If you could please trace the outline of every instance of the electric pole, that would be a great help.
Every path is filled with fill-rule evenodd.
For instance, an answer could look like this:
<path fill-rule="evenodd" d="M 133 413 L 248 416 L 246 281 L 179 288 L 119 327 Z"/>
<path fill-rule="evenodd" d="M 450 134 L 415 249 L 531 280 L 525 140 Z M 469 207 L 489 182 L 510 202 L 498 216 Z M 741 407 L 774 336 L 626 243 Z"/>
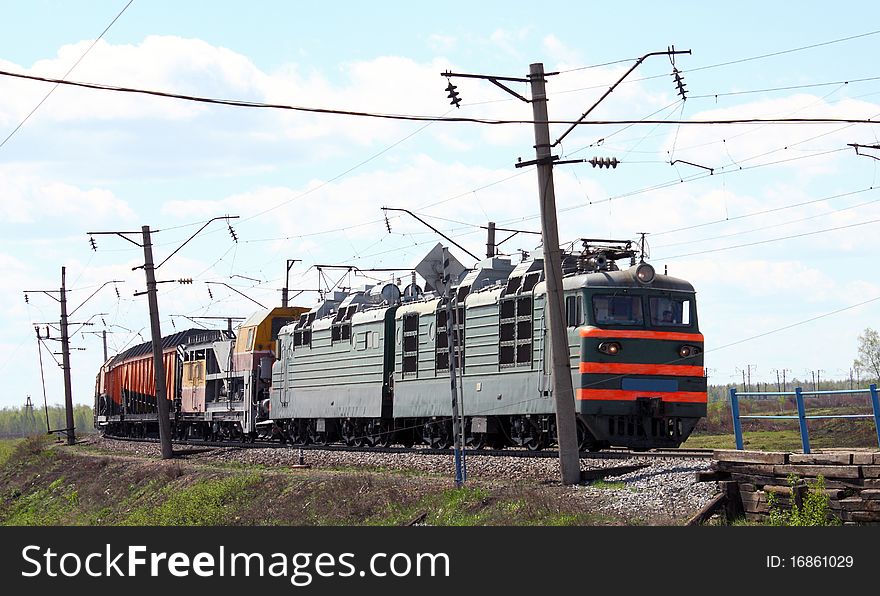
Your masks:
<path fill-rule="evenodd" d="M 173 459 L 173 448 L 171 440 L 170 414 L 165 379 L 166 374 L 163 356 L 157 297 L 157 282 L 155 276 L 155 271 L 164 264 L 213 221 L 223 219 L 227 220 L 231 237 L 237 243 L 237 236 L 228 220 L 239 217 L 227 215 L 210 219 L 164 259 L 160 264 L 154 265 L 152 250 L 150 226 L 144 225 L 141 230 L 142 245 L 127 236 L 137 234 L 137 232 L 87 232 L 88 236 L 99 235 L 117 235 L 144 249 L 144 266 L 147 289 L 146 292 L 136 292 L 135 296 L 147 293 L 151 328 L 151 340 L 153 356 L 154 379 L 157 407 L 157 420 L 161 447 L 162 459 Z M 176 280 L 180 283 L 193 283 L 191 278 Z"/>
<path fill-rule="evenodd" d="M 61 316 L 60 325 L 61 329 L 62 363 L 64 386 L 66 418 L 66 425 L 67 445 L 75 445 L 74 417 L 73 411 L 71 377 L 70 370 L 70 354 L 68 328 L 67 299 L 66 296 L 66 267 L 62 266 L 61 270 L 62 274 L 62 280 L 60 292 L 61 300 L 60 299 Z"/>
<path fill-rule="evenodd" d="M 679 51 L 670 48 L 663 52 L 652 52 L 641 57 L 575 122 L 551 145 L 550 138 L 544 67 L 542 63 L 531 64 L 528 79 L 446 72 L 440 74 L 448 79 L 452 77 L 479 78 L 488 80 L 501 89 L 523 101 L 532 104 L 535 140 L 536 160 L 516 163 L 516 168 L 535 164 L 537 169 L 546 292 L 545 308 L 547 313 L 551 366 L 552 392 L 555 403 L 557 436 L 562 482 L 567 485 L 579 483 L 581 478 L 577 436 L 577 424 L 562 283 L 561 252 L 559 246 L 556 208 L 552 169 L 554 164 L 588 162 L 584 159 L 559 161 L 557 157 L 552 155 L 551 149 L 562 141 L 577 126 L 631 73 L 649 56 L 666 55 L 671 58 L 677 54 L 689 54 L 691 50 Z M 502 81 L 529 83 L 531 95 L 529 100 L 506 86 Z M 595 167 L 617 167 L 617 159 L 594 159 L 588 161 Z M 452 104 L 459 108 L 461 100 L 455 86 L 450 82 L 447 88 Z M 676 78 L 680 93 L 684 98 L 684 87 L 679 74 Z"/>
<path fill-rule="evenodd" d="M 144 256 L 145 260 L 144 268 L 146 280 L 151 332 L 151 337 L 154 365 L 155 390 L 158 416 L 159 436 L 161 445 L 162 459 L 169 459 L 173 457 L 173 447 L 171 441 L 171 434 L 168 402 L 166 396 L 165 368 L 163 356 L 157 297 L 157 292 L 151 240 L 150 227 L 145 225 L 142 229 Z"/>
<path fill-rule="evenodd" d="M 285 283 L 284 287 L 282 291 L 282 307 L 288 307 L 288 297 L 289 277 L 289 273 L 291 268 L 293 264 L 301 261 L 298 259 L 286 259 L 286 268 Z"/>
<path fill-rule="evenodd" d="M 495 256 L 495 252 L 496 248 L 495 243 L 495 222 L 488 222 L 487 243 L 487 247 L 486 254 L 487 258 L 491 258 Z"/>
<path fill-rule="evenodd" d="M 442 250 L 443 278 L 444 285 L 447 289 L 446 316 L 446 328 L 448 352 L 448 367 L 452 404 L 452 416 L 454 443 L 455 485 L 460 488 L 465 480 L 462 463 L 463 443 L 462 437 L 463 429 L 460 418 L 460 412 L 459 395 L 457 389 L 456 364 L 456 330 L 453 321 L 457 314 L 456 290 L 448 291 L 448 282 L 447 265 L 449 261 L 447 250 L 444 246 Z"/>
<path fill-rule="evenodd" d="M 546 306 L 549 325 L 552 387 L 556 410 L 556 423 L 561 475 L 563 484 L 568 485 L 579 483 L 581 478 L 577 436 L 575 403 L 573 390 L 567 331 L 564 313 L 564 301 L 553 175 L 544 68 L 542 63 L 530 64 L 529 76 L 533 113 L 541 224 L 544 255 L 544 267 L 547 292 Z"/>

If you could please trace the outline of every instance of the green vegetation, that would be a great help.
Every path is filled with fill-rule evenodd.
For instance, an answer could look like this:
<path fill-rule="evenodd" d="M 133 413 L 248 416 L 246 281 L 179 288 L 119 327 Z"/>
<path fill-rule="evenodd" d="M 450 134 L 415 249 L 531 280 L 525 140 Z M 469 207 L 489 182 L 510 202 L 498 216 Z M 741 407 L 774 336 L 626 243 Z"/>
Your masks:
<path fill-rule="evenodd" d="M 233 519 L 236 509 L 247 500 L 249 489 L 260 481 L 256 475 L 223 477 L 203 480 L 182 488 L 173 484 L 166 485 L 160 492 L 158 505 L 148 503 L 139 507 L 119 522 L 119 525 L 152 526 L 201 526 L 224 525 Z"/>
<path fill-rule="evenodd" d="M 800 478 L 793 474 L 788 476 L 788 481 L 792 496 L 789 509 L 783 508 L 776 494 L 768 494 L 769 515 L 768 524 L 774 526 L 816 526 L 839 525 L 840 521 L 831 514 L 828 495 L 824 491 L 825 487 L 823 477 L 819 476 L 816 481 L 803 496 L 803 502 L 799 505 L 793 497 Z"/>
<path fill-rule="evenodd" d="M 572 499 L 569 492 L 517 482 L 470 482 L 467 487 L 451 488 L 448 477 L 364 470 L 302 470 L 268 467 L 244 469 L 239 465 L 180 460 L 166 461 L 98 451 L 86 445 L 69 447 L 44 436 L 19 440 L 5 464 L 0 464 L 0 525 L 148 525 L 171 526 L 204 525 L 444 525 L 583 525 L 628 523 L 624 520 L 592 515 L 583 501 Z"/>
<path fill-rule="evenodd" d="M 0 408 L 0 438 L 18 438 L 41 434 L 46 434 L 46 411 L 41 408 L 27 408 L 23 406 L 19 408 Z M 74 406 L 74 424 L 77 434 L 85 434 L 94 432 L 93 409 L 89 406 L 80 404 Z M 49 425 L 52 430 L 66 429 L 66 416 L 64 406 L 58 405 L 53 405 L 48 407 Z"/>
<path fill-rule="evenodd" d="M 21 439 L 5 439 L 0 441 L 0 466 L 4 465 L 14 452 L 17 446 L 21 441 Z"/>
<path fill-rule="evenodd" d="M 616 489 L 618 490 L 626 488 L 626 484 L 623 482 L 608 481 L 600 479 L 591 482 L 590 486 L 594 488 L 607 489 Z"/>

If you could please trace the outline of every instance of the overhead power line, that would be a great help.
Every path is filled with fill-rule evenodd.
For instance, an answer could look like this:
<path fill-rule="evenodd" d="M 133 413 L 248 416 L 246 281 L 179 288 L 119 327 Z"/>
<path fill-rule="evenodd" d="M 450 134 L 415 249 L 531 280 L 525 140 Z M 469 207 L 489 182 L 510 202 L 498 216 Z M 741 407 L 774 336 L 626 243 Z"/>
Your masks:
<path fill-rule="evenodd" d="M 4 76 L 22 79 L 96 90 L 138 94 L 195 102 L 235 107 L 286 110 L 309 113 L 326 114 L 396 120 L 430 122 L 456 122 L 495 125 L 518 124 L 535 124 L 535 120 L 513 120 L 461 117 L 434 116 L 369 112 L 300 106 L 206 97 L 93 83 L 77 82 L 12 72 L 0 70 L 0 76 Z M 872 124 L 880 123 L 876 120 L 861 118 L 742 118 L 738 119 L 686 120 L 547 120 L 547 124 L 590 125 L 660 124 L 704 125 L 719 125 L 761 123 L 776 124 L 810 124 L 833 123 Z"/>
<path fill-rule="evenodd" d="M 92 43 L 63 76 L 65 80 L 103 37 L 128 8 L 134 0 L 130 0 Z M 57 88 L 60 83 L 54 86 L 22 120 L 4 139 L 0 144 L 1 149 L 44 103 L 52 94 Z"/>

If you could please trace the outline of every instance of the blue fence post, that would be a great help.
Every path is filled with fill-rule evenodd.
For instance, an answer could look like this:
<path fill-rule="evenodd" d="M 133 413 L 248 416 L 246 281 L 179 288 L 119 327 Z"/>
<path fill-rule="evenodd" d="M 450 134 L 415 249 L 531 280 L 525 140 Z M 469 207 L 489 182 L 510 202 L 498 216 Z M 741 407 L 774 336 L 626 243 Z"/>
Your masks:
<path fill-rule="evenodd" d="M 738 399 L 736 389 L 737 388 L 733 387 L 729 389 L 730 395 L 731 408 L 736 446 L 736 450 L 744 450 L 743 442 L 743 438 L 741 426 Z"/>
<path fill-rule="evenodd" d="M 801 387 L 797 387 L 795 390 L 800 430 L 803 448 L 803 453 L 807 454 L 811 453 L 810 449 L 808 431 L 805 412 L 804 400 Z"/>
<path fill-rule="evenodd" d="M 871 398 L 873 413 L 875 424 L 875 430 L 877 434 L 878 442 L 878 446 L 880 446 L 880 400 L 878 400 L 877 384 L 871 384 L 870 387 Z"/>

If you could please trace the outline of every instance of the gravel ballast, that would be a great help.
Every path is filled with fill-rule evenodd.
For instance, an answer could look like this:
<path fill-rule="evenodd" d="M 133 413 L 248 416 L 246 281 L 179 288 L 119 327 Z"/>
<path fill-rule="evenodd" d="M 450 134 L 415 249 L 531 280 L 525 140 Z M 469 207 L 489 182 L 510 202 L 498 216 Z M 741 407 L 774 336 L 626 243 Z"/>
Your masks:
<path fill-rule="evenodd" d="M 715 482 L 695 483 L 696 472 L 710 469 L 711 459 L 641 457 L 615 458 L 581 458 L 581 469 L 586 471 L 629 466 L 644 466 L 635 470 L 567 488 L 572 499 L 582 500 L 592 512 L 633 523 L 680 523 L 705 505 L 718 490 Z M 454 472 L 453 458 L 448 455 L 431 455 L 416 453 L 375 453 L 306 449 L 301 451 L 304 462 L 315 469 L 411 470 L 453 478 Z M 557 458 L 498 457 L 470 456 L 465 459 L 468 479 L 537 482 L 558 485 L 559 470 Z M 300 460 L 300 448 L 247 448 L 231 447 L 207 448 L 176 446 L 174 451 L 185 460 L 208 463 L 213 461 L 247 466 L 288 467 L 297 465 Z M 146 457 L 160 457 L 159 444 L 117 440 L 95 437 L 89 441 L 95 447 Z"/>

